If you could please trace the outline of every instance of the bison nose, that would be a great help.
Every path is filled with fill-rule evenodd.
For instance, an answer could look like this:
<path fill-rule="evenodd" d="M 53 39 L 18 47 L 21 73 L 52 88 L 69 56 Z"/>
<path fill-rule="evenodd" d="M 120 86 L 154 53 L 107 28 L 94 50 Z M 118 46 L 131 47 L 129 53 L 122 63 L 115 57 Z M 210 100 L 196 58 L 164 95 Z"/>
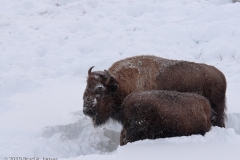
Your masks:
<path fill-rule="evenodd" d="M 84 105 L 83 110 L 84 115 L 91 117 L 95 116 L 94 115 L 93 109 L 85 106 Z"/>
<path fill-rule="evenodd" d="M 89 110 L 87 107 L 83 107 L 83 112 L 86 116 L 88 114 Z"/>

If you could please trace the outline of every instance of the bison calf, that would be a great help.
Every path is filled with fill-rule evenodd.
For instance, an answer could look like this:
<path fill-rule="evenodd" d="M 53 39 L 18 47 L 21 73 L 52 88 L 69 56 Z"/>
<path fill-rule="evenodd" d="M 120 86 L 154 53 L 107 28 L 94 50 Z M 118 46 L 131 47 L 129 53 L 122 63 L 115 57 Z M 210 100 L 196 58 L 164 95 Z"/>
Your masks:
<path fill-rule="evenodd" d="M 212 124 L 210 119 L 211 115 L 211 108 L 210 104 L 208 100 L 202 96 L 196 94 L 188 93 L 182 93 L 174 91 L 162 91 L 155 90 L 149 91 L 135 92 L 127 96 L 124 100 L 121 107 L 122 111 L 122 120 L 123 128 L 121 132 L 120 145 L 124 145 L 129 142 L 133 142 L 138 140 L 149 139 L 163 138 L 167 137 L 180 136 L 188 136 L 194 134 L 199 134 L 203 135 L 210 130 Z"/>

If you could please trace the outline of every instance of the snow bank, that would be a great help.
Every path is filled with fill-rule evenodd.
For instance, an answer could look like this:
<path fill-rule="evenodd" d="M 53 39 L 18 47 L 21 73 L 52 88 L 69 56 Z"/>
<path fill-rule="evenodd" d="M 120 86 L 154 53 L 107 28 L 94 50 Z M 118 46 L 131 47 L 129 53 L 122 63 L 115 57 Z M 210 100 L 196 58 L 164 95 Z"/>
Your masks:
<path fill-rule="evenodd" d="M 67 125 L 62 125 L 46 127 L 43 131 L 41 137 L 44 141 L 49 142 L 46 149 L 51 150 L 51 152 L 49 152 L 49 156 L 72 157 L 80 155 L 97 154 L 104 154 L 112 152 L 119 149 L 119 143 L 120 133 L 122 126 L 116 122 L 110 121 L 105 125 L 94 129 L 90 118 L 83 116 L 82 112 L 80 111 L 73 114 L 80 119 L 75 123 Z M 214 143 L 234 143 L 239 144 L 240 142 L 239 130 L 240 114 L 228 114 L 228 119 L 227 123 L 226 129 L 217 127 L 212 127 L 211 131 L 207 132 L 205 136 L 197 135 L 159 139 L 155 140 L 145 140 L 132 143 L 127 145 L 138 145 L 153 144 L 164 145 L 168 144 L 173 145 L 177 144 L 198 143 L 207 143 L 205 144 Z M 54 152 L 58 152 L 60 151 L 61 155 Z"/>
<path fill-rule="evenodd" d="M 119 144 L 119 139 L 120 135 L 121 125 L 117 123 L 111 122 L 103 126 L 94 129 L 91 120 L 87 117 L 83 116 L 82 111 L 76 113 L 80 118 L 78 122 L 66 125 L 51 126 L 43 129 L 42 135 L 42 139 L 52 145 L 48 145 L 47 150 L 52 150 L 49 152 L 49 156 L 65 157 L 69 157 L 81 155 L 92 154 L 102 154 L 116 150 Z M 59 155 L 59 151 L 61 151 L 61 155 Z"/>
<path fill-rule="evenodd" d="M 125 147 L 119 147 L 119 143 L 120 133 L 122 126 L 116 122 L 110 120 L 107 124 L 97 128 L 94 128 L 90 118 L 83 116 L 82 111 L 72 113 L 78 120 L 74 123 L 63 125 L 58 125 L 45 127 L 42 131 L 36 130 L 32 132 L 27 131 L 23 132 L 18 131 L 9 135 L 10 131 L 3 130 L 1 136 L 1 150 L 4 154 L 4 156 L 10 156 L 14 155 L 19 156 L 58 157 L 58 158 L 75 157 L 80 155 L 99 154 L 122 153 L 126 151 Z M 179 137 L 165 138 L 154 140 L 145 140 L 127 144 L 127 148 L 137 146 L 135 145 L 142 147 L 151 145 L 164 147 L 169 145 L 173 147 L 180 144 L 185 145 L 191 144 L 195 146 L 199 145 L 214 145 L 220 143 L 225 145 L 236 144 L 240 146 L 240 136 L 236 133 L 239 128 L 240 114 L 229 114 L 227 118 L 232 120 L 227 122 L 227 128 L 212 127 L 211 131 L 207 132 L 205 136 L 197 135 Z M 15 149 L 10 149 L 7 147 L 12 147 Z M 12 140 L 8 141 L 10 137 Z"/>
<path fill-rule="evenodd" d="M 236 133 L 240 135 L 240 114 L 238 113 L 231 113 L 227 114 L 227 119 L 225 125 L 226 123 L 226 128 L 232 128 L 234 129 Z"/>

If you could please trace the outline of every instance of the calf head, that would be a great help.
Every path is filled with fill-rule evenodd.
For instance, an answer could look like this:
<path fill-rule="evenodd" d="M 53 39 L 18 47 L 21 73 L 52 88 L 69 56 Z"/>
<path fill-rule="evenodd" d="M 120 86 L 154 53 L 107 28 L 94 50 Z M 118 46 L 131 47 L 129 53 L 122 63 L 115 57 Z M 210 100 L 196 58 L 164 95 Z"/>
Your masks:
<path fill-rule="evenodd" d="M 105 123 L 110 117 L 112 111 L 115 104 L 114 96 L 118 89 L 118 87 L 117 83 L 115 79 L 109 75 L 108 71 L 104 70 L 105 71 L 99 71 L 91 72 L 91 71 L 93 67 L 91 67 L 88 71 L 87 85 L 83 96 L 84 103 L 83 108 L 83 113 L 88 116 L 92 118 L 94 126 L 98 126 Z"/>

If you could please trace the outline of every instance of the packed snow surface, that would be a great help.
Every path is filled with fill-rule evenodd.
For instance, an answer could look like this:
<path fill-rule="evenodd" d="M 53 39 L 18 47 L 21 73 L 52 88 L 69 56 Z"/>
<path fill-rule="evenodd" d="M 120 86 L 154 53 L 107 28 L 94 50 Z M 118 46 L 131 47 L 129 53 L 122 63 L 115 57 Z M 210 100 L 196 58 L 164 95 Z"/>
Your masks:
<path fill-rule="evenodd" d="M 0 0 L 0 7 L 0 154 L 0 158 L 6 160 L 12 160 L 7 157 L 44 157 L 78 159 L 159 159 L 181 160 L 195 159 L 216 160 L 224 159 L 239 160 L 240 154 L 240 34 L 240 3 L 231 3 L 231 0 L 43 0 L 39 1 L 25 0 Z M 90 67 L 96 66 L 92 69 L 102 71 L 109 68 L 114 62 L 128 57 L 142 54 L 153 55 L 169 59 L 184 60 L 207 64 L 215 66 L 225 74 L 227 81 L 227 113 L 226 128 L 213 127 L 205 136 L 195 135 L 187 137 L 177 137 L 153 140 L 140 141 L 119 147 L 119 139 L 121 125 L 112 121 L 98 128 L 94 128 L 90 118 L 83 115 L 83 95 L 86 85 L 87 72 Z"/>

